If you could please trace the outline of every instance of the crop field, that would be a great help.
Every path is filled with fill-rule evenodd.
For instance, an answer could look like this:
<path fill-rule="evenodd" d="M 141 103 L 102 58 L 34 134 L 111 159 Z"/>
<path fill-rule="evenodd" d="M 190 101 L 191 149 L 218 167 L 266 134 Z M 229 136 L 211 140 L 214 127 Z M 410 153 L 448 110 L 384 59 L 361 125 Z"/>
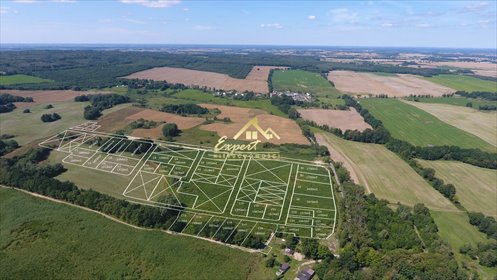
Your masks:
<path fill-rule="evenodd" d="M 462 108 L 451 105 L 443 104 L 434 104 L 414 102 L 410 102 L 408 103 L 431 114 L 442 121 L 460 129 L 470 133 L 497 147 L 497 112 L 493 111 L 480 111 L 470 108 Z"/>
<path fill-rule="evenodd" d="M 326 125 L 333 128 L 339 128 L 343 131 L 350 130 L 357 130 L 362 131 L 368 128 L 371 128 L 371 126 L 365 122 L 361 115 L 353 108 L 347 111 L 343 110 L 314 109 L 297 109 L 302 118 L 306 120 L 312 121 L 319 125 Z"/>
<path fill-rule="evenodd" d="M 417 63 L 420 65 L 426 66 L 443 68 L 462 69 L 470 69 L 478 75 L 485 76 L 493 77 L 497 77 L 497 63 L 483 62 L 461 61 L 438 61 L 436 62 L 429 62 Z"/>
<path fill-rule="evenodd" d="M 491 101 L 482 99 L 478 99 L 462 97 L 456 97 L 458 96 L 454 97 L 445 97 L 423 98 L 416 98 L 417 102 L 424 103 L 448 104 L 450 105 L 461 106 L 466 107 L 467 103 L 472 103 L 472 108 L 478 109 L 478 106 L 491 105 L 497 106 L 497 101 Z"/>
<path fill-rule="evenodd" d="M 23 84 L 38 83 L 42 83 L 53 82 L 52 80 L 40 78 L 38 77 L 20 74 L 15 74 L 17 75 L 0 75 L 0 85 L 8 85 Z"/>
<path fill-rule="evenodd" d="M 348 165 L 356 175 L 358 179 L 358 183 L 364 186 L 368 193 L 374 193 L 377 197 L 385 199 L 394 204 L 398 202 L 412 207 L 415 203 L 423 203 L 429 208 L 433 210 L 450 211 L 457 211 L 456 207 L 432 187 L 405 162 L 392 152 L 387 149 L 382 145 L 354 142 L 341 139 L 334 135 L 322 132 L 318 140 L 319 144 L 327 146 L 330 150 L 332 159 L 337 159 L 332 155 L 337 152 L 347 161 Z"/>
<path fill-rule="evenodd" d="M 269 153 L 259 150 L 255 153 L 241 153 L 215 152 L 208 148 L 156 141 L 146 141 L 128 137 L 97 132 L 100 127 L 97 122 L 87 122 L 64 131 L 42 142 L 40 146 L 50 148 L 67 155 L 61 161 L 66 165 L 71 165 L 97 172 L 126 177 L 129 184 L 121 186 L 122 195 L 127 199 L 159 207 L 184 209 L 169 229 L 185 234 L 210 238 L 229 243 L 232 238 L 242 239 L 242 245 L 249 236 L 258 236 L 266 240 L 273 232 L 293 233 L 305 238 L 326 238 L 334 232 L 336 209 L 330 172 L 326 167 L 309 162 L 281 158 L 273 152 Z M 109 194 L 115 195 L 116 190 L 111 190 Z"/>
<path fill-rule="evenodd" d="M 263 66 L 254 66 L 245 79 L 241 79 L 233 78 L 227 75 L 213 72 L 193 70 L 181 68 L 162 67 L 154 68 L 135 73 L 128 76 L 125 78 L 136 79 L 149 79 L 163 81 L 165 80 L 171 83 L 179 83 L 191 86 L 196 86 L 205 87 L 222 90 L 236 90 L 242 92 L 247 91 L 251 91 L 259 93 L 268 93 L 268 88 L 267 81 L 270 70 L 279 68 L 281 67 Z"/>
<path fill-rule="evenodd" d="M 433 161 L 419 160 L 422 166 L 435 169 L 437 177 L 444 180 L 444 182 L 453 184 L 457 191 L 456 195 L 463 206 L 470 211 L 481 212 L 489 216 L 493 216 L 497 218 L 497 202 L 495 198 L 495 191 L 497 179 L 497 171 L 478 167 L 460 162 L 452 161 Z"/>
<path fill-rule="evenodd" d="M 366 95 L 371 94 L 376 95 L 381 94 L 385 94 L 391 97 L 403 97 L 411 95 L 423 95 L 440 96 L 444 94 L 452 93 L 456 91 L 448 87 L 442 86 L 432 82 L 424 80 L 417 76 L 413 75 L 400 74 L 394 75 L 377 74 L 349 71 L 330 71 L 327 78 L 332 81 L 338 90 L 353 94 Z"/>
<path fill-rule="evenodd" d="M 0 212 L 3 216 L 0 220 L 0 246 L 2 250 L 0 257 L 2 268 L 0 274 L 0 279 L 90 279 L 95 278 L 108 279 L 123 278 L 136 279 L 140 278 L 157 279 L 166 276 L 175 279 L 194 279 L 201 275 L 207 279 L 270 279 L 274 274 L 273 270 L 265 268 L 262 263 L 262 256 L 222 246 L 214 246 L 208 242 L 185 236 L 172 236 L 158 230 L 141 230 L 109 220 L 96 213 L 34 197 L 16 190 L 0 188 Z"/>
<path fill-rule="evenodd" d="M 33 103 L 25 102 L 16 102 L 15 104 L 17 108 L 24 108 L 39 104 L 48 104 L 52 103 L 74 101 L 74 97 L 86 94 L 98 94 L 96 93 L 107 94 L 112 92 L 106 91 L 84 91 L 62 90 L 0 90 L 0 94 L 3 93 L 8 93 L 17 96 L 28 97 L 32 97 L 34 101 Z"/>
<path fill-rule="evenodd" d="M 446 123 L 438 119 L 434 116 L 416 107 L 398 100 L 381 98 L 366 98 L 359 101 L 373 116 L 382 121 L 385 126 L 395 138 L 409 142 L 414 145 L 420 146 L 437 145 L 452 145 L 459 146 L 463 148 L 478 148 L 483 150 L 492 151 L 496 149 L 491 145 L 480 138 Z"/>
<path fill-rule="evenodd" d="M 320 74 L 301 70 L 274 70 L 272 77 L 272 83 L 274 91 L 291 91 L 305 93 L 310 93 L 317 97 L 322 101 L 334 104 L 343 104 L 342 100 L 336 98 L 342 94 L 335 88 L 323 77 Z"/>
<path fill-rule="evenodd" d="M 423 79 L 425 79 L 438 84 L 458 90 L 470 92 L 477 91 L 497 92 L 497 82 L 493 81 L 485 80 L 473 77 L 460 75 L 453 75 L 445 74 L 443 75 L 438 75 L 431 77 L 427 77 Z"/>

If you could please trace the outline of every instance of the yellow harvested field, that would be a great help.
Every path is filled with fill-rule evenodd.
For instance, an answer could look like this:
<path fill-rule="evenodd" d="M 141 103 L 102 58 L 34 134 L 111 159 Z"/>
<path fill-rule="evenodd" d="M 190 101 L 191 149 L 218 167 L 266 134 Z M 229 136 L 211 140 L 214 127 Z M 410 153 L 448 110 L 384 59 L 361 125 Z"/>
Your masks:
<path fill-rule="evenodd" d="M 475 72 L 475 74 L 484 76 L 497 77 L 497 63 L 483 62 L 456 61 L 451 62 L 438 62 L 420 63 L 418 64 L 429 66 L 433 66 L 435 67 L 444 66 L 462 68 L 469 69 Z"/>
<path fill-rule="evenodd" d="M 204 118 L 192 117 L 184 117 L 179 115 L 162 112 L 154 110 L 137 107 L 127 107 L 106 115 L 99 120 L 99 124 L 102 126 L 100 130 L 108 132 L 114 132 L 117 130 L 125 128 L 129 124 L 138 119 L 152 120 L 157 122 L 176 123 L 179 129 L 188 129 L 198 125 L 204 122 Z M 162 125 L 158 126 L 158 127 L 150 129 L 134 129 L 131 135 L 137 137 L 154 138 L 156 139 L 162 137 Z"/>
<path fill-rule="evenodd" d="M 147 79 L 165 81 L 172 83 L 180 83 L 189 86 L 196 86 L 207 87 L 213 89 L 224 90 L 251 91 L 258 93 L 268 93 L 269 90 L 267 81 L 269 73 L 271 69 L 287 69 L 284 67 L 262 66 L 254 66 L 245 79 L 239 79 L 233 78 L 227 75 L 213 72 L 193 70 L 181 68 L 163 67 L 159 67 L 146 70 L 131 74 L 124 78 L 135 79 Z"/>
<path fill-rule="evenodd" d="M 4 93 L 8 93 L 17 96 L 27 97 L 31 97 L 34 99 L 34 103 L 20 102 L 16 102 L 15 104 L 17 108 L 23 108 L 30 107 L 37 104 L 47 104 L 51 103 L 73 101 L 76 96 L 91 94 L 108 94 L 113 93 L 108 91 L 84 91 L 62 90 L 0 90 L 0 94 Z"/>
<path fill-rule="evenodd" d="M 367 192 L 374 193 L 377 197 L 385 199 L 394 204 L 398 202 L 410 206 L 420 203 L 424 203 L 430 210 L 449 211 L 459 211 L 450 201 L 432 187 L 405 162 L 392 152 L 382 145 L 355 142 L 342 139 L 330 133 L 316 133 L 322 137 L 317 137 L 318 144 L 330 147 L 344 159 L 348 161 L 345 167 L 353 169 L 354 177 L 359 178 L 355 182 L 366 187 Z M 340 160 L 332 156 L 332 159 Z"/>
<path fill-rule="evenodd" d="M 198 104 L 201 106 L 210 109 L 218 109 L 222 112 L 217 116 L 219 120 L 227 117 L 231 119 L 231 122 L 227 123 L 219 122 L 203 125 L 200 128 L 204 130 L 216 132 L 221 136 L 226 136 L 229 138 L 233 138 L 244 126 L 248 122 L 254 117 L 257 116 L 258 123 L 263 130 L 270 128 L 281 138 L 264 139 L 264 137 L 260 137 L 257 139 L 266 142 L 270 142 L 276 144 L 290 143 L 305 144 L 309 144 L 309 142 L 303 135 L 300 128 L 295 121 L 285 118 L 269 114 L 263 110 L 237 107 L 209 104 Z M 245 140 L 243 137 L 238 140 Z"/>
<path fill-rule="evenodd" d="M 469 108 L 454 105 L 433 103 L 412 102 L 404 101 L 431 114 L 441 120 L 449 124 L 474 135 L 497 147 L 497 112 L 493 111 L 488 112 L 484 112 Z"/>
<path fill-rule="evenodd" d="M 302 118 L 306 120 L 312 121 L 319 125 L 326 125 L 333 128 L 339 128 L 343 131 L 348 130 L 357 130 L 362 131 L 368 128 L 371 128 L 371 126 L 365 122 L 361 115 L 353 108 L 347 111 L 343 110 L 312 109 L 297 109 Z"/>
<path fill-rule="evenodd" d="M 454 185 L 456 189 L 456 196 L 464 207 L 470 211 L 481 212 L 487 215 L 497 218 L 497 201 L 496 197 L 497 189 L 497 170 L 482 168 L 460 162 L 452 161 L 436 161 L 418 160 L 422 166 L 434 169 L 438 178 L 442 179 L 446 183 L 450 183 Z"/>
<path fill-rule="evenodd" d="M 455 90 L 447 87 L 442 86 L 420 78 L 414 75 L 403 74 L 391 75 L 378 75 L 370 73 L 347 71 L 330 71 L 327 78 L 334 83 L 336 88 L 341 91 L 353 94 L 365 95 L 370 94 L 376 95 L 381 94 L 385 94 L 391 97 L 403 97 L 411 95 L 423 95 L 440 96 L 455 92 Z"/>

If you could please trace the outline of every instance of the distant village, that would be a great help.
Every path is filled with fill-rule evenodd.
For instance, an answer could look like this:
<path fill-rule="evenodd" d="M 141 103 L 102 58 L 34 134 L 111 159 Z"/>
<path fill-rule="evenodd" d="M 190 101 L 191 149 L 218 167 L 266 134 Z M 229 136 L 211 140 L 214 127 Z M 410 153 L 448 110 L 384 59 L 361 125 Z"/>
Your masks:
<path fill-rule="evenodd" d="M 280 96 L 285 95 L 291 97 L 294 101 L 303 102 L 310 102 L 312 101 L 312 97 L 310 93 L 303 93 L 288 91 L 273 91 L 268 95 L 271 97 L 276 96 Z M 247 95 L 252 94 L 253 96 L 253 93 L 242 93 L 235 91 L 216 91 L 216 96 L 223 97 L 231 97 L 235 99 L 243 99 Z"/>

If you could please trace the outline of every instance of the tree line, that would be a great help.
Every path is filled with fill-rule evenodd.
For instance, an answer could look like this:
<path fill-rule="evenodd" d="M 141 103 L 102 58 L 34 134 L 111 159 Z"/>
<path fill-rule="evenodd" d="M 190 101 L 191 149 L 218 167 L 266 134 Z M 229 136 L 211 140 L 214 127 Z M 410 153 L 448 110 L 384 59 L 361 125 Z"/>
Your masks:
<path fill-rule="evenodd" d="M 17 96 L 6 93 L 2 93 L 1 95 L 0 93 L 0 113 L 5 113 L 13 111 L 16 107 L 13 103 L 16 102 L 34 102 L 33 98 L 31 97 L 25 97 Z"/>
<path fill-rule="evenodd" d="M 76 96 L 75 99 L 76 102 L 87 102 L 87 101 L 91 102 L 91 105 L 84 107 L 84 118 L 88 120 L 94 120 L 100 117 L 103 110 L 108 109 L 116 105 L 129 102 L 132 100 L 127 96 L 116 94 L 95 94 L 93 95 L 84 95 Z"/>
<path fill-rule="evenodd" d="M 191 104 L 171 104 L 163 105 L 160 109 L 160 111 L 170 113 L 186 116 L 187 115 L 201 115 L 208 114 L 209 110 L 206 108 L 193 103 Z"/>

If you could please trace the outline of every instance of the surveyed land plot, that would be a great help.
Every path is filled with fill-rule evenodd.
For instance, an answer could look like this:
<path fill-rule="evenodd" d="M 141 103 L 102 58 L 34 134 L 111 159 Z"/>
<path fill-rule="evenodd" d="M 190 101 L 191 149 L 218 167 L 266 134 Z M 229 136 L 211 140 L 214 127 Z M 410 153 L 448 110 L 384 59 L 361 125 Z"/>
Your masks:
<path fill-rule="evenodd" d="M 292 233 L 305 238 L 327 238 L 334 232 L 336 209 L 330 172 L 325 166 L 299 160 L 269 157 L 262 153 L 246 154 L 231 154 L 223 152 L 216 152 L 208 148 L 160 141 L 145 140 L 119 135 L 115 135 L 98 132 L 99 123 L 89 122 L 68 129 L 44 141 L 39 145 L 68 154 L 61 160 L 65 163 L 129 178 L 128 186 L 123 186 L 123 196 L 129 200 L 154 206 L 178 210 L 179 215 L 168 229 L 190 235 L 243 245 L 250 237 L 257 236 L 266 239 L 274 232 Z"/>

